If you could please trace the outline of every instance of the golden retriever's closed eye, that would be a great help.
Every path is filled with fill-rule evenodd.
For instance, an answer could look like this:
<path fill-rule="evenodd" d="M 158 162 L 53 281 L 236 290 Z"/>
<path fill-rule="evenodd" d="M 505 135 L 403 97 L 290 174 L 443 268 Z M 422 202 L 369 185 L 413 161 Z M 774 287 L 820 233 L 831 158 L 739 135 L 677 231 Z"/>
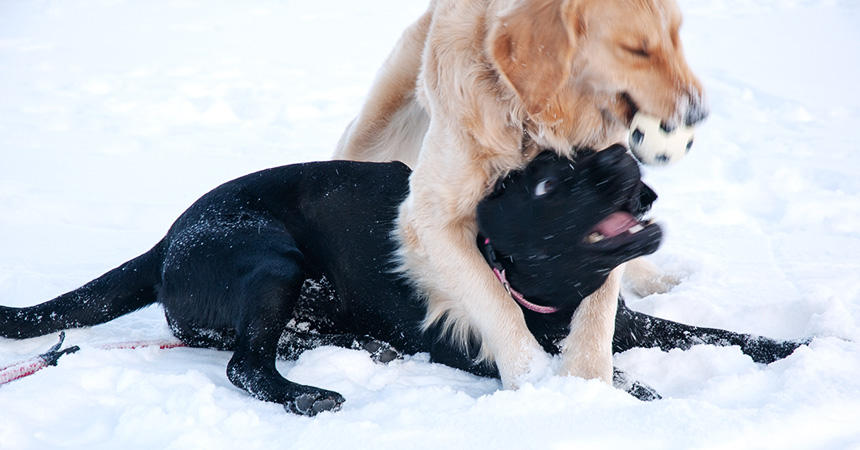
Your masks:
<path fill-rule="evenodd" d="M 707 114 L 701 86 L 686 64 L 678 35 L 682 17 L 674 0 L 433 0 L 425 14 L 405 32 L 380 71 L 363 108 L 341 138 L 336 157 L 361 160 L 402 160 L 414 168 L 408 197 L 401 206 L 398 225 L 402 269 L 427 293 L 428 323 L 443 319 L 457 338 L 466 343 L 470 334 L 481 338 L 483 356 L 494 359 L 507 387 L 542 374 L 547 369 L 546 356 L 526 328 L 521 312 L 475 250 L 475 206 L 499 176 L 521 165 L 542 147 L 566 154 L 578 147 L 602 148 L 622 141 L 635 113 L 640 112 L 659 118 L 666 127 L 700 122 Z M 620 276 L 615 275 L 582 304 L 571 321 L 571 336 L 565 341 L 562 370 L 569 374 L 611 380 L 611 338 Z"/>

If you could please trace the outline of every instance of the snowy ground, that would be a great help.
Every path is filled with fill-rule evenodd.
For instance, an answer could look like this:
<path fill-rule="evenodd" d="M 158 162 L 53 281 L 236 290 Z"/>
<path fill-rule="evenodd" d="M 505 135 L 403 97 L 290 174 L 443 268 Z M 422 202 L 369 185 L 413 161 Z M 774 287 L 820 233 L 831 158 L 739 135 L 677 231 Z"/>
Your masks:
<path fill-rule="evenodd" d="M 210 350 L 97 350 L 107 342 L 170 337 L 159 308 L 152 307 L 102 326 L 69 332 L 67 342 L 84 350 L 31 377 L 0 387 L 0 448 L 439 448 L 602 448 L 634 445 L 638 448 L 860 448 L 860 169 L 857 124 L 860 119 L 860 6 L 854 0 L 681 0 L 686 17 L 683 35 L 689 60 L 708 88 L 714 113 L 699 134 L 693 154 L 670 170 L 647 170 L 647 179 L 662 195 L 654 214 L 667 226 L 668 238 L 655 260 L 687 279 L 669 294 L 629 300 L 636 309 L 676 320 L 783 338 L 816 337 L 812 345 L 771 366 L 757 365 L 735 348 L 698 347 L 688 351 L 633 350 L 618 356 L 616 364 L 658 389 L 666 399 L 646 404 L 598 383 L 558 377 L 514 392 L 498 390 L 498 383 L 430 363 L 421 355 L 382 367 L 358 351 L 322 347 L 278 368 L 291 379 L 337 390 L 349 399 L 341 412 L 310 419 L 285 414 L 280 406 L 254 401 L 231 385 L 223 373 L 229 354 Z M 425 8 L 425 0 L 282 2 L 76 0 L 27 2 L 0 2 L 0 304 L 29 306 L 71 289 L 151 247 L 185 206 L 220 182 L 263 167 L 328 157 L 343 127 L 358 109 L 374 73 L 403 28 Z M 23 341 L 0 340 L 0 367 L 46 350 L 55 335 Z"/>

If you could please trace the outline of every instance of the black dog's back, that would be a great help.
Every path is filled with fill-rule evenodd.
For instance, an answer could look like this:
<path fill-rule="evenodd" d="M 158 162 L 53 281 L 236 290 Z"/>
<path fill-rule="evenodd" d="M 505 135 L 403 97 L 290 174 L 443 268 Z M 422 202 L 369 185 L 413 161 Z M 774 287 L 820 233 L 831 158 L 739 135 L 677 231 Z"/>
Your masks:
<path fill-rule="evenodd" d="M 297 270 L 302 274 L 302 280 L 326 278 L 337 293 L 336 305 L 304 303 L 303 317 L 313 330 L 316 321 L 335 322 L 334 328 L 344 332 L 373 331 L 374 336 L 408 351 L 415 346 L 414 339 L 405 340 L 387 317 L 415 317 L 415 324 L 421 319 L 413 291 L 393 269 L 394 242 L 390 237 L 399 203 L 407 194 L 409 169 L 401 163 L 364 163 L 333 161 L 279 167 L 255 173 L 224 184 L 207 194 L 181 215 L 166 236 L 163 280 L 159 300 L 165 307 L 170 324 L 179 335 L 187 339 L 206 330 L 225 339 L 201 341 L 200 345 L 233 348 L 230 329 L 241 329 L 249 292 L 258 291 L 256 284 L 268 277 L 287 279 Z M 384 310 L 371 307 L 370 303 L 391 305 Z"/>
<path fill-rule="evenodd" d="M 400 306 L 399 300 L 413 301 L 412 290 L 393 271 L 385 269 L 395 250 L 390 234 L 400 201 L 407 195 L 409 170 L 403 163 L 365 163 L 333 161 L 284 166 L 257 172 L 223 184 L 200 198 L 177 219 L 161 242 L 149 252 L 126 263 L 82 287 L 43 304 L 25 308 L 0 307 L 0 336 L 18 338 L 32 337 L 64 329 L 99 324 L 157 301 L 163 304 L 170 327 L 186 344 L 235 350 L 227 369 L 228 379 L 257 398 L 284 404 L 290 411 L 309 414 L 337 407 L 344 399 L 337 393 L 288 381 L 277 372 L 274 364 L 281 335 L 293 314 L 305 279 L 326 276 L 339 294 L 333 311 L 327 309 L 325 320 L 337 322 L 335 327 L 346 332 L 363 329 L 377 332 L 376 338 L 401 343 L 416 341 L 417 325 L 408 337 L 399 332 L 402 321 L 383 321 L 384 315 L 399 314 L 399 319 L 421 316 L 417 302 Z M 365 306 L 371 301 L 381 301 L 393 307 L 383 312 Z"/>
<path fill-rule="evenodd" d="M 393 253 L 394 245 L 388 237 L 400 201 L 406 196 L 410 170 L 401 163 L 358 163 L 346 161 L 333 161 L 276 167 L 244 176 L 221 185 L 200 198 L 174 222 L 164 239 L 148 252 L 123 264 L 81 287 L 47 302 L 27 308 L 0 307 L 0 336 L 11 338 L 35 337 L 65 329 L 100 324 L 158 301 L 164 303 L 171 316 L 192 318 L 196 326 L 217 328 L 235 326 L 238 305 L 226 302 L 223 293 L 229 291 L 236 275 L 246 271 L 268 270 L 276 273 L 284 268 L 265 267 L 270 255 L 283 256 L 301 262 L 303 272 L 314 278 L 327 272 L 337 288 L 367 273 L 366 267 L 380 267 L 379 258 Z M 228 266 L 223 259 L 227 253 L 236 257 L 237 273 L 227 274 Z M 396 279 L 390 272 L 382 271 L 371 275 Z M 347 295 L 362 295 L 368 293 L 341 289 Z"/>

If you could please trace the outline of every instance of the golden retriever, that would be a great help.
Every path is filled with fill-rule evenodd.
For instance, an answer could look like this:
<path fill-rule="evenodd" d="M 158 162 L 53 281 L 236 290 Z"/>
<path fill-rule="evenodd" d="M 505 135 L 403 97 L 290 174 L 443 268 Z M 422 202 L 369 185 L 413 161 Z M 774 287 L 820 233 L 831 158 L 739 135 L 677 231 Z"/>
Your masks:
<path fill-rule="evenodd" d="M 627 127 L 638 110 L 661 119 L 664 124 L 695 124 L 707 116 L 701 85 L 686 64 L 678 34 L 682 16 L 674 0 L 432 0 L 427 11 L 406 30 L 380 71 L 360 113 L 343 134 L 335 157 L 371 161 L 402 160 L 415 169 L 410 179 L 410 193 L 400 207 L 397 228 L 402 268 L 427 295 L 427 326 L 441 320 L 464 346 L 473 335 L 481 342 L 481 356 L 495 361 L 505 387 L 514 387 L 549 373 L 549 359 L 525 326 L 523 315 L 476 249 L 475 207 L 498 178 L 528 161 L 540 148 L 550 148 L 565 156 L 581 147 L 600 148 L 626 140 Z M 563 344 L 561 373 L 610 381 L 612 376 L 611 343 L 621 273 L 615 271 L 604 285 L 581 304 L 571 321 L 571 333 Z"/>

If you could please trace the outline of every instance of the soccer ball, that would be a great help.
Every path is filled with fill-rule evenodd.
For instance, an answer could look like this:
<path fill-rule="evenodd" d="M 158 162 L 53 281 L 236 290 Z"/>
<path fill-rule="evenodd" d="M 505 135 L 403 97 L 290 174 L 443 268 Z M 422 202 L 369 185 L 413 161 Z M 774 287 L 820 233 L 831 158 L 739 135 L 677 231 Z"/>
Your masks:
<path fill-rule="evenodd" d="M 693 144 L 694 126 L 681 125 L 669 130 L 658 118 L 638 112 L 634 116 L 629 129 L 629 147 L 636 158 L 644 164 L 653 165 L 666 165 L 676 162 L 684 157 L 690 150 Z"/>

